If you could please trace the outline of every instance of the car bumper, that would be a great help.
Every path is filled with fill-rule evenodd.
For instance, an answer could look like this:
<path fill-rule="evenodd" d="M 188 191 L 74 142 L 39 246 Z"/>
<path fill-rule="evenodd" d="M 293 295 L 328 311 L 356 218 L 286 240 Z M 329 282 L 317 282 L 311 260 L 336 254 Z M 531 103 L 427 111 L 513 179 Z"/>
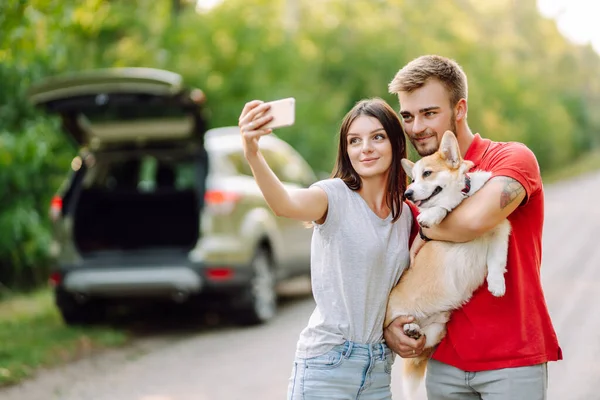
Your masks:
<path fill-rule="evenodd" d="M 202 278 L 191 269 L 182 267 L 174 268 L 141 268 L 121 270 L 80 270 L 72 271 L 64 277 L 63 288 L 70 292 L 82 293 L 90 295 L 121 295 L 127 293 L 132 295 L 148 293 L 163 293 L 175 292 L 198 293 L 202 287 Z"/>
<path fill-rule="evenodd" d="M 128 266 L 123 268 L 113 267 L 101 268 L 97 267 L 90 268 L 80 267 L 63 269 L 61 286 L 64 291 L 92 297 L 172 297 L 179 296 L 184 297 L 207 293 L 234 292 L 243 287 L 249 282 L 251 274 L 247 267 L 232 268 L 233 274 L 227 279 L 213 279 L 208 272 L 211 267 L 203 266 L 133 267 Z"/>

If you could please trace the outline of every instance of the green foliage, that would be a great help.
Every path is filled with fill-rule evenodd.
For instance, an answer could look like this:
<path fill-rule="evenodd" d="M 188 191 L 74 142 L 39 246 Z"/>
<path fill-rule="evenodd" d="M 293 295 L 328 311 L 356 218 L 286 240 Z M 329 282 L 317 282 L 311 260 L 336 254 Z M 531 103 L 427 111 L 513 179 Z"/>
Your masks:
<path fill-rule="evenodd" d="M 26 91 L 32 82 L 50 74 L 100 67 L 144 66 L 169 69 L 181 73 L 189 84 L 205 90 L 211 126 L 234 125 L 245 102 L 255 98 L 270 100 L 293 95 L 297 100 L 297 125 L 276 132 L 300 151 L 317 171 L 330 171 L 334 161 L 337 131 L 343 115 L 359 98 L 380 96 L 397 108 L 397 100 L 387 92 L 387 85 L 399 68 L 418 55 L 435 53 L 454 58 L 463 66 L 469 78 L 469 123 L 475 131 L 495 140 L 524 142 L 535 152 L 544 173 L 600 145 L 600 83 L 600 57 L 588 46 L 576 46 L 563 39 L 554 22 L 540 17 L 532 0 L 513 1 L 445 0 L 225 0 L 208 12 L 196 13 L 192 1 L 181 1 L 181 10 L 175 14 L 172 0 L 107 1 L 95 0 L 6 0 L 0 6 L 0 115 L 0 278 L 0 282 L 21 283 L 41 281 L 48 263 L 46 255 L 50 240 L 47 213 L 48 200 L 64 175 L 75 150 L 59 132 L 56 121 L 35 111 L 27 104 Z"/>
<path fill-rule="evenodd" d="M 61 146 L 62 138 L 57 133 L 57 124 L 52 120 L 39 118 L 24 124 L 21 132 L 16 135 L 5 131 L 0 133 L 0 207 L 0 282 L 10 282 L 23 286 L 44 281 L 47 275 L 47 257 L 50 240 L 48 227 L 47 212 L 52 190 L 58 186 L 68 164 L 64 150 Z"/>
<path fill-rule="evenodd" d="M 27 102 L 26 91 L 31 83 L 60 69 L 52 65 L 59 62 L 67 43 L 62 41 L 62 30 L 66 22 L 45 17 L 42 12 L 34 7 L 36 3 L 43 4 L 47 12 L 58 15 L 64 10 L 59 1 L 40 2 L 10 1 L 0 6 L 0 31 L 4 32 L 0 37 L 0 79 L 4 88 L 0 92 L 0 281 L 0 298 L 4 286 L 26 288 L 44 281 L 47 276 L 50 235 L 47 214 L 50 197 L 62 179 L 74 150 L 60 133 L 56 119 L 40 116 Z"/>

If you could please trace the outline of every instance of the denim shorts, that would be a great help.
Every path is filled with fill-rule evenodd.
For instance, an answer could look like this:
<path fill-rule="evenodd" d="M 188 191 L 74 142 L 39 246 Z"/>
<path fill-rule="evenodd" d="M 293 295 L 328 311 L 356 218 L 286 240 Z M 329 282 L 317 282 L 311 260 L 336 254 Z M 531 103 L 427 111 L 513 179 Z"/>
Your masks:
<path fill-rule="evenodd" d="M 296 358 L 294 364 L 288 388 L 287 400 L 311 400 L 316 399 L 339 400 L 391 400 L 391 372 L 395 355 L 384 343 L 370 344 L 360 344 L 348 341 L 343 344 L 336 346 L 325 354 L 310 358 Z"/>

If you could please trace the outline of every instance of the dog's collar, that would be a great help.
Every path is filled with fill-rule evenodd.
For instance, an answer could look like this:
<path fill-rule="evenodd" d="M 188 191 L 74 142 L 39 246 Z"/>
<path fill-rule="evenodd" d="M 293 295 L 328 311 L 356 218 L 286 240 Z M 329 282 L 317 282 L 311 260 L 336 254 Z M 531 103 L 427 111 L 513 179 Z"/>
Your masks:
<path fill-rule="evenodd" d="M 462 194 L 466 196 L 467 196 L 470 191 L 471 187 L 471 181 L 470 177 L 466 174 L 465 175 L 465 186 L 461 191 Z"/>

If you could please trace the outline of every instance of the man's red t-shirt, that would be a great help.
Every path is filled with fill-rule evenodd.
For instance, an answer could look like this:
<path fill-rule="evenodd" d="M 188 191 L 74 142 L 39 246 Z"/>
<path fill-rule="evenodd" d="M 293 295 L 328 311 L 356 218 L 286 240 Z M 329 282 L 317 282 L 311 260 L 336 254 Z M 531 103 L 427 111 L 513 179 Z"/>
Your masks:
<path fill-rule="evenodd" d="M 549 314 L 543 293 L 540 276 L 542 249 L 542 232 L 544 213 L 544 196 L 539 167 L 535 156 L 525 145 L 518 143 L 501 143 L 481 138 L 477 133 L 464 158 L 475 163 L 473 170 L 480 169 L 492 172 L 493 176 L 506 176 L 517 180 L 526 191 L 525 201 L 508 217 L 512 228 L 509 240 L 507 270 L 505 274 L 506 292 L 503 297 L 495 297 L 488 291 L 486 282 L 474 293 L 470 301 L 461 308 L 453 311 L 447 326 L 447 334 L 433 354 L 434 359 L 466 371 L 478 371 L 527 366 L 562 359 L 562 353 Z"/>

